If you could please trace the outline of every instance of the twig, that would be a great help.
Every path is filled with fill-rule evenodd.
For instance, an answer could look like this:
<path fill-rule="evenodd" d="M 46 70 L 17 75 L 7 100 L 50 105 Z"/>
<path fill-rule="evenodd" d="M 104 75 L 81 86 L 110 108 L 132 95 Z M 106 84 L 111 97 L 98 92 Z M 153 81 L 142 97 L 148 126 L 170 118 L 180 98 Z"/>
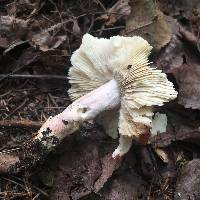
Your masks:
<path fill-rule="evenodd" d="M 0 80 L 5 78 L 22 79 L 44 79 L 49 80 L 54 79 L 67 80 L 67 76 L 55 75 L 37 75 L 21 74 L 0 74 Z"/>
<path fill-rule="evenodd" d="M 150 200 L 151 193 L 152 191 L 153 180 L 152 178 L 151 183 L 149 188 L 147 200 Z"/>
<path fill-rule="evenodd" d="M 53 96 L 52 97 L 51 93 L 48 93 L 48 95 L 50 99 L 55 107 L 59 107 Z M 50 107 L 49 105 L 48 107 Z"/>
<path fill-rule="evenodd" d="M 104 27 L 101 29 L 93 31 L 91 32 L 99 32 L 106 31 L 110 30 L 121 29 L 125 28 L 125 26 L 118 26 L 114 27 L 104 28 Z"/>
<path fill-rule="evenodd" d="M 49 197 L 49 195 L 47 193 L 36 186 L 30 183 L 29 184 L 30 186 L 35 189 L 42 194 L 47 197 Z M 24 182 L 24 180 L 19 177 L 13 176 L 12 177 L 22 182 Z"/>
<path fill-rule="evenodd" d="M 44 122 L 39 121 L 23 120 L 3 120 L 1 121 L 0 122 L 0 127 L 16 127 L 31 128 L 35 128 L 37 129 L 41 127 Z"/>
<path fill-rule="evenodd" d="M 49 0 L 50 3 L 54 6 L 58 13 L 61 20 L 61 24 L 63 21 L 63 19 L 61 14 L 56 4 L 53 0 Z"/>
<path fill-rule="evenodd" d="M 12 92 L 12 90 L 10 90 L 5 93 L 0 95 L 0 98 L 2 98 L 6 96 Z"/>
<path fill-rule="evenodd" d="M 10 73 L 5 75 L 2 77 L 0 77 L 0 83 L 2 81 L 6 78 L 10 76 L 20 70 L 24 68 L 26 66 L 24 65 L 20 66 L 22 67 L 17 68 Z"/>
<path fill-rule="evenodd" d="M 10 114 L 3 119 L 6 119 L 11 116 L 15 113 L 17 112 L 15 111 L 17 111 L 25 105 L 27 101 L 27 99 L 25 99 L 21 104 L 10 113 L 8 113 Z"/>
<path fill-rule="evenodd" d="M 23 189 L 25 190 L 26 189 L 24 185 L 22 185 L 22 184 L 10 179 L 5 177 L 0 177 L 3 179 L 10 182 L 15 184 L 19 186 Z"/>
<path fill-rule="evenodd" d="M 91 22 L 89 27 L 87 31 L 89 33 L 92 28 L 94 24 L 94 15 L 92 15 L 91 18 Z"/>
<path fill-rule="evenodd" d="M 73 16 L 73 17 L 69 19 L 62 22 L 56 24 L 52 26 L 47 29 L 46 29 L 40 33 L 44 33 L 48 32 L 53 31 L 56 29 L 61 27 L 65 24 L 69 22 L 73 22 L 76 18 L 76 20 L 82 17 L 90 15 L 105 14 L 116 14 L 120 16 L 121 15 L 115 12 L 98 12 L 94 13 L 92 12 L 90 13 L 84 13 L 76 17 Z"/>
<path fill-rule="evenodd" d="M 12 178 L 16 180 L 13 180 L 9 179 L 5 177 L 1 177 L 1 178 L 10 182 L 19 186 L 26 191 L 28 195 L 29 195 L 31 191 L 30 192 L 30 188 L 32 188 L 38 191 L 40 193 L 38 194 L 34 197 L 35 199 L 41 194 L 45 196 L 45 197 L 49 197 L 49 195 L 44 191 L 34 185 L 33 186 L 30 182 L 29 184 L 29 188 L 27 185 L 24 179 L 23 181 L 21 178 L 14 176 L 12 176 Z M 24 185 L 16 181 L 14 181 L 17 180 L 24 183 Z"/>
<path fill-rule="evenodd" d="M 105 11 L 106 11 L 106 9 L 100 0 L 93 0 L 98 4 L 99 4 L 101 8 Z"/>
<path fill-rule="evenodd" d="M 39 193 L 31 200 L 35 200 L 41 195 Z"/>

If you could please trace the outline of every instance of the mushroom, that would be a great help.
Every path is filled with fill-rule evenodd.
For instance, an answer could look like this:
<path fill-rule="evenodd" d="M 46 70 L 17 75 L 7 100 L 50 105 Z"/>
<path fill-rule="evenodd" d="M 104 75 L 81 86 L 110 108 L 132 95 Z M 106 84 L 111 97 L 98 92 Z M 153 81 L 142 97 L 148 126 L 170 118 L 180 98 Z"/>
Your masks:
<path fill-rule="evenodd" d="M 168 80 L 166 75 L 162 71 L 150 66 L 148 58 L 152 48 L 148 42 L 139 36 L 128 37 L 118 36 L 114 36 L 109 39 L 101 38 L 96 38 L 89 34 L 84 34 L 81 46 L 73 54 L 71 58 L 72 67 L 69 70 L 68 76 L 71 87 L 68 92 L 73 103 L 66 108 L 63 112 L 54 117 L 50 117 L 47 121 L 41 128 L 35 138 L 40 141 L 49 148 L 51 148 L 61 141 L 65 136 L 70 134 L 79 129 L 80 125 L 85 121 L 96 120 L 105 128 L 105 132 L 113 138 L 120 136 L 119 141 L 119 145 L 113 154 L 113 158 L 124 155 L 130 149 L 133 139 L 136 140 L 142 135 L 148 132 L 152 126 L 153 106 L 161 106 L 165 103 L 176 98 L 177 94 L 172 83 Z"/>

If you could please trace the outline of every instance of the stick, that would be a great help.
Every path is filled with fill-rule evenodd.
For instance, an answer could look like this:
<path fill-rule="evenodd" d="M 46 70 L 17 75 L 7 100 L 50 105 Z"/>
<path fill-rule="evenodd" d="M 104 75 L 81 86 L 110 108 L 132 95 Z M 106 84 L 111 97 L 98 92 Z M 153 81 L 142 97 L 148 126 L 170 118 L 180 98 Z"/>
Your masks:
<path fill-rule="evenodd" d="M 38 121 L 24 120 L 4 120 L 0 121 L 0 127 L 15 127 L 30 128 L 40 128 L 42 126 L 43 122 Z"/>
<path fill-rule="evenodd" d="M 36 79 L 47 80 L 56 79 L 63 80 L 67 80 L 67 76 L 55 75 L 33 75 L 27 74 L 29 75 L 25 74 L 1 74 L 0 77 L 0 79 L 8 78 L 13 79 Z"/>

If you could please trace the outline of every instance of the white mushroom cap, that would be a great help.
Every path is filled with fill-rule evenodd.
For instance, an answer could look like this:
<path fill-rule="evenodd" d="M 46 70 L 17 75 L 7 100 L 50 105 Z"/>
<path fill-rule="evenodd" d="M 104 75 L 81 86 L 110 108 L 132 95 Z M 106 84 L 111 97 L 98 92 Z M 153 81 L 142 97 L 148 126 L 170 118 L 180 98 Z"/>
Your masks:
<path fill-rule="evenodd" d="M 142 38 L 137 36 L 130 37 L 116 36 L 112 37 L 109 39 L 92 37 L 90 34 L 85 34 L 82 39 L 82 43 L 79 49 L 74 52 L 71 58 L 72 66 L 69 71 L 69 80 L 71 87 L 69 90 L 69 96 L 73 101 L 111 80 L 115 79 L 119 85 L 121 96 L 121 103 L 118 127 L 119 133 L 122 135 L 130 137 L 137 137 L 146 132 L 151 127 L 153 111 L 152 110 L 152 106 L 156 105 L 161 106 L 165 102 L 167 102 L 176 98 L 177 94 L 173 87 L 173 84 L 167 79 L 166 74 L 155 68 L 150 67 L 149 64 L 148 57 L 152 48 L 148 42 Z"/>

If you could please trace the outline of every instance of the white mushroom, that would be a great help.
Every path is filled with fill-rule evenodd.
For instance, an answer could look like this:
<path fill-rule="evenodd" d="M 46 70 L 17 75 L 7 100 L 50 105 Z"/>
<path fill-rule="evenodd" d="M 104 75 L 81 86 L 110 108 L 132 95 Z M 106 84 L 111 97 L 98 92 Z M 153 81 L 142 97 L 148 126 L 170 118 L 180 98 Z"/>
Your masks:
<path fill-rule="evenodd" d="M 127 152 L 131 146 L 132 139 L 137 139 L 141 135 L 149 131 L 151 127 L 153 113 L 152 109 L 154 105 L 162 106 L 164 102 L 167 102 L 176 98 L 177 94 L 173 87 L 173 84 L 167 79 L 166 75 L 159 70 L 149 66 L 148 57 L 152 48 L 147 41 L 142 38 L 137 36 L 129 37 L 115 36 L 108 39 L 94 37 L 86 33 L 82 38 L 82 43 L 79 49 L 74 52 L 71 58 L 72 67 L 70 68 L 68 77 L 71 87 L 68 92 L 70 97 L 74 102 L 60 114 L 48 120 L 41 128 L 36 138 L 42 141 L 46 145 L 50 147 L 54 143 L 44 140 L 44 134 L 48 130 L 48 135 L 61 139 L 77 130 L 82 122 L 95 119 L 104 127 L 106 132 L 114 138 L 116 138 L 118 129 L 120 137 L 120 144 L 113 154 L 113 157 L 121 156 Z"/>

